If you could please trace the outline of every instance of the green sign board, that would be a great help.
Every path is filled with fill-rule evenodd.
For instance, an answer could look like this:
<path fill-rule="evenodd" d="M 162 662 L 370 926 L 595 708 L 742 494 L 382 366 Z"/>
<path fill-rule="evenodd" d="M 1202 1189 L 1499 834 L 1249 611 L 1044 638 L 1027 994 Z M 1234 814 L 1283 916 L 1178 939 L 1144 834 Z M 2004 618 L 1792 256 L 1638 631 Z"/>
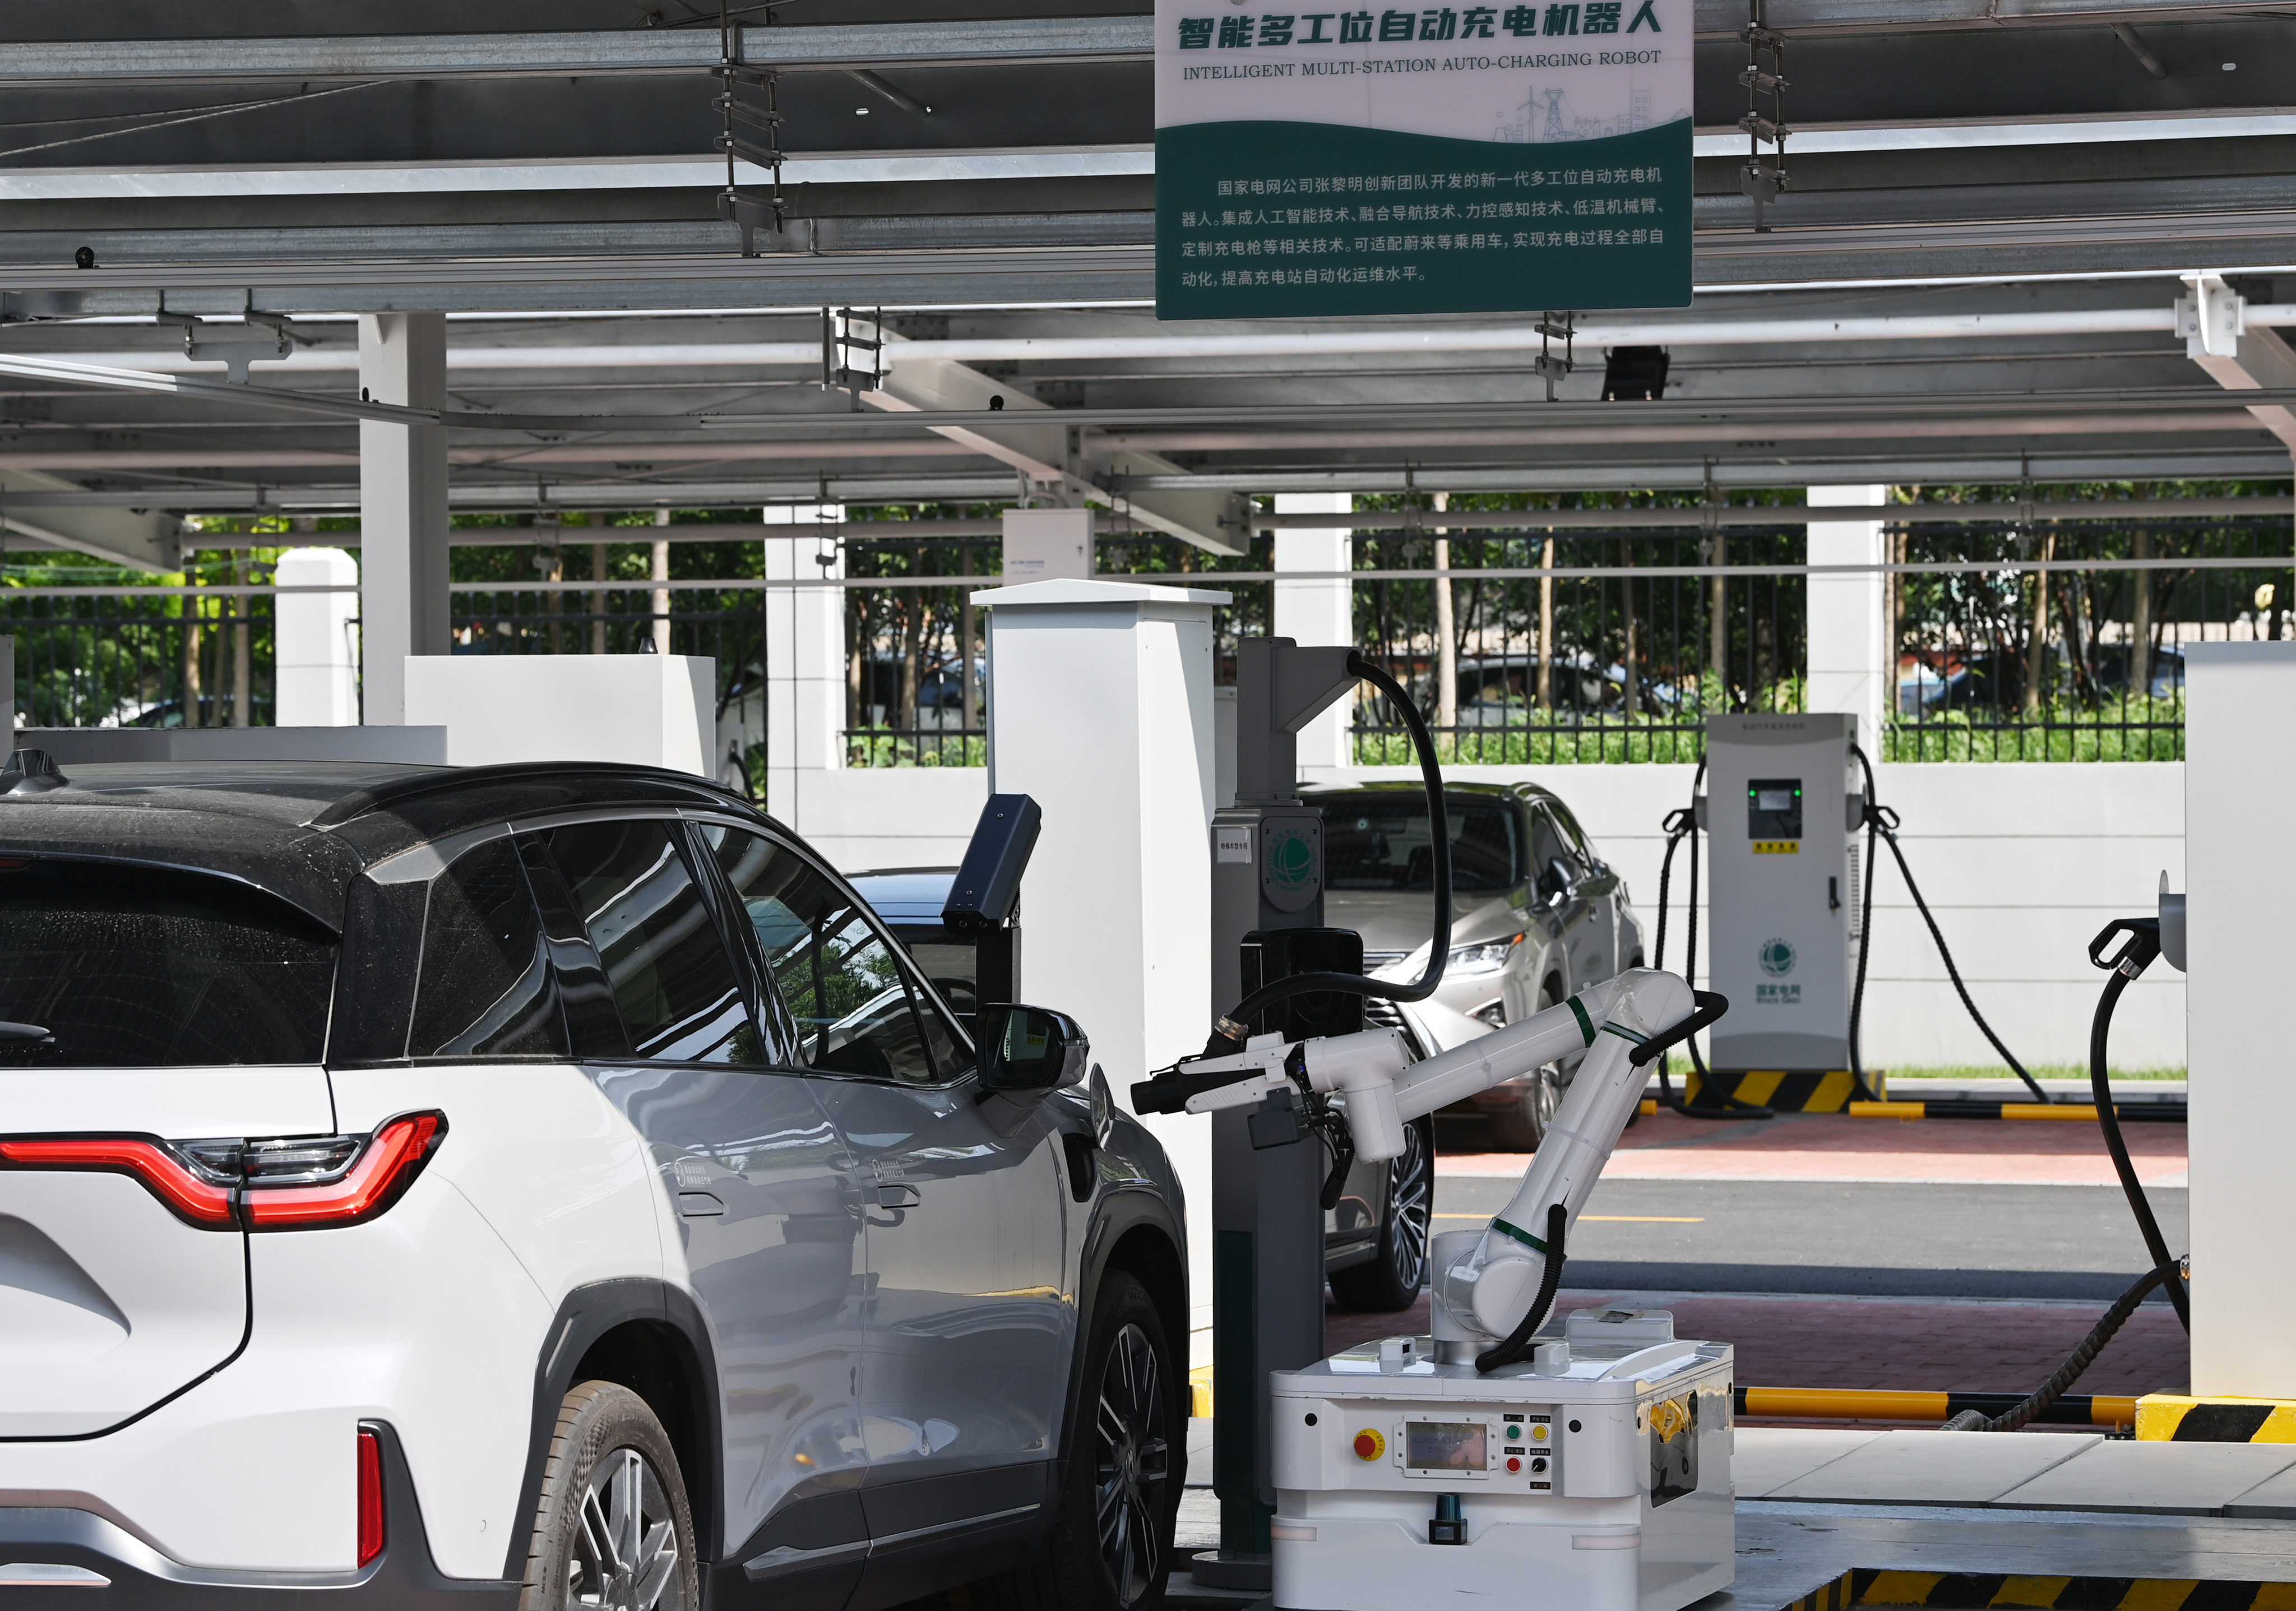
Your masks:
<path fill-rule="evenodd" d="M 1255 0 L 1159 0 L 1157 13 L 1157 280 L 1160 318 L 1283 317 L 1443 312 L 1529 312 L 1688 305 L 1691 299 L 1692 0 L 1639 0 L 1322 12 L 1270 11 Z"/>

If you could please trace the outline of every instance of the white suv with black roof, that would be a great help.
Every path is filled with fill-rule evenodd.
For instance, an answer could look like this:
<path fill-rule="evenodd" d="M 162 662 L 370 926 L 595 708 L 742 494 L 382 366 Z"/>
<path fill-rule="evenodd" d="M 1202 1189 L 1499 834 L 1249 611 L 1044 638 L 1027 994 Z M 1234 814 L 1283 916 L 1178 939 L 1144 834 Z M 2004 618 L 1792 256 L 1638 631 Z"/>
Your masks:
<path fill-rule="evenodd" d="M 1132 1608 L 1160 1596 L 1183 1473 L 1186 1294 L 1179 1189 L 1157 1144 L 1112 1104 L 1073 1022 L 1029 1007 L 983 1015 L 984 1054 L 846 884 L 783 827 L 703 780 L 628 767 L 78 766 L 67 780 L 22 755 L 0 777 L 0 1585 L 81 1606 L 351 1606 L 873 1608 L 1000 1573 L 1023 1601 Z"/>

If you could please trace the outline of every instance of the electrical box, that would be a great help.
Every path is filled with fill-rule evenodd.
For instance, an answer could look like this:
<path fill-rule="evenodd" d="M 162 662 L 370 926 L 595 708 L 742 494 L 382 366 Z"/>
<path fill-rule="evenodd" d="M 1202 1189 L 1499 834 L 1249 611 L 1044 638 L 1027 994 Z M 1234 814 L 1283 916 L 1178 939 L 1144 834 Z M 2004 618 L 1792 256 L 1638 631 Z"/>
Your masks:
<path fill-rule="evenodd" d="M 1796 1108 L 1838 1108 L 1849 1094 L 1848 1020 L 1858 947 L 1859 877 L 1857 833 L 1864 815 L 1855 717 L 1847 713 L 1729 716 L 1710 718 L 1707 731 L 1708 967 L 1712 988 L 1728 998 L 1732 1010 L 1713 1033 L 1711 1064 L 1718 1083 L 1747 1100 L 1768 1103 L 1775 1095 Z M 1747 1076 L 1769 1074 L 1783 1079 L 1739 1091 Z"/>

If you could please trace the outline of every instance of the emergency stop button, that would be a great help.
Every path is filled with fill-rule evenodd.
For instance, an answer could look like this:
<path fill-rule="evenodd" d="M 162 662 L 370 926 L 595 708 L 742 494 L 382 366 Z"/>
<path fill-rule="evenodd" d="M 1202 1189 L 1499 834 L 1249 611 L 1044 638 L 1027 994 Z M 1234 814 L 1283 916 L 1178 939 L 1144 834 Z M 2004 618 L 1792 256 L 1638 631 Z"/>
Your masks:
<path fill-rule="evenodd" d="M 1365 1429 L 1358 1432 L 1354 1440 L 1353 1447 L 1357 1457 L 1362 1460 L 1372 1461 L 1381 1459 L 1385 1451 L 1385 1442 L 1382 1434 L 1373 1429 Z"/>

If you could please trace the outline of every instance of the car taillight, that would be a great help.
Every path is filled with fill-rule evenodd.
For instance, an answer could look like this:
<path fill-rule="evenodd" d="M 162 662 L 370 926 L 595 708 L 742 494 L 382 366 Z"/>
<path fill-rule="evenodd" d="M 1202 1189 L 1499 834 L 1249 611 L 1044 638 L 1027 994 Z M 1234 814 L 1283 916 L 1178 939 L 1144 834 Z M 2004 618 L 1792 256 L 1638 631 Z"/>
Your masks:
<path fill-rule="evenodd" d="M 379 1436 L 375 1432 L 362 1429 L 357 1433 L 357 1564 L 363 1568 L 382 1552 L 386 1540 L 384 1502 Z"/>
<path fill-rule="evenodd" d="M 222 1229 L 234 1229 L 233 1183 L 184 1155 L 166 1143 L 153 1138 L 125 1137 L 95 1137 L 0 1139 L 0 1161 L 20 1168 L 126 1173 L 137 1179 L 179 1217 L 198 1227 Z"/>
<path fill-rule="evenodd" d="M 316 1184 L 306 1156 L 288 1158 L 285 1177 L 294 1184 L 275 1185 L 261 1171 L 266 1162 L 250 1147 L 242 1203 L 250 1229 L 288 1229 L 356 1223 L 384 1212 L 414 1179 L 444 1132 L 444 1117 L 434 1112 L 390 1120 Z"/>
<path fill-rule="evenodd" d="M 386 1211 L 412 1182 L 446 1133 L 444 1115 L 430 1111 L 388 1120 L 370 1135 L 268 1139 L 205 1139 L 176 1142 L 135 1136 L 0 1138 L 0 1167 L 119 1172 L 134 1177 L 181 1219 L 202 1229 L 275 1230 L 323 1228 L 362 1222 Z"/>

